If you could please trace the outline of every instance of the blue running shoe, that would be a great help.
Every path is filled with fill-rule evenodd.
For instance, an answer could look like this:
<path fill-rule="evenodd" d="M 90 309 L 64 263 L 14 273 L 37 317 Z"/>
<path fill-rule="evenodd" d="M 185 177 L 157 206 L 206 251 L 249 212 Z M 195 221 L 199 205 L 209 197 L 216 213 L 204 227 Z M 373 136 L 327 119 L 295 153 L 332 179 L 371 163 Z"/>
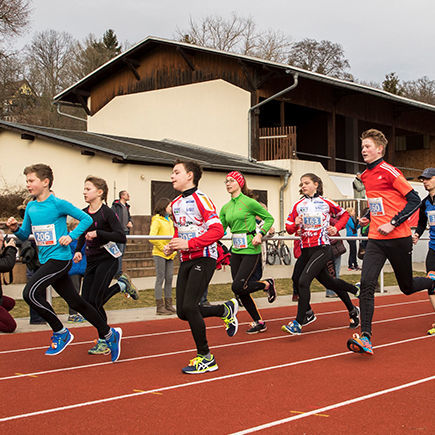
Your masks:
<path fill-rule="evenodd" d="M 112 362 L 116 362 L 119 358 L 121 351 L 121 350 L 122 328 L 111 328 L 112 334 L 106 341 L 107 345 L 110 350 L 111 354 L 111 360 Z"/>
<path fill-rule="evenodd" d="M 435 280 L 435 271 L 429 271 L 427 275 L 427 278 L 429 278 L 433 280 Z"/>
<path fill-rule="evenodd" d="M 348 349 L 352 351 L 352 352 L 368 354 L 369 355 L 373 355 L 373 350 L 372 345 L 370 339 L 366 336 L 361 336 L 361 338 L 358 334 L 354 334 L 352 338 L 347 341 L 347 345 Z"/>
<path fill-rule="evenodd" d="M 125 286 L 125 290 L 120 291 L 125 294 L 126 297 L 130 297 L 134 300 L 138 300 L 139 298 L 139 294 L 136 287 L 133 283 L 130 277 L 125 273 L 123 273 L 118 277 L 118 281 L 122 282 Z"/>
<path fill-rule="evenodd" d="M 232 337 L 236 334 L 238 329 L 238 325 L 237 314 L 239 305 L 238 304 L 237 299 L 234 298 L 224 303 L 224 305 L 228 310 L 228 314 L 222 318 L 225 324 L 226 331 L 228 336 Z"/>
<path fill-rule="evenodd" d="M 299 335 L 301 334 L 302 326 L 295 320 L 288 323 L 290 324 L 287 325 L 283 325 L 281 329 L 283 331 L 292 335 Z"/>
<path fill-rule="evenodd" d="M 182 372 L 186 374 L 199 374 L 211 371 L 219 370 L 213 355 L 211 355 L 211 359 L 206 359 L 203 355 L 199 355 L 195 358 L 189 361 L 189 365 L 183 368 Z"/>
<path fill-rule="evenodd" d="M 45 354 L 50 356 L 60 354 L 68 345 L 72 341 L 74 337 L 67 328 L 64 333 L 58 333 L 54 332 L 51 338 L 52 342 Z"/>

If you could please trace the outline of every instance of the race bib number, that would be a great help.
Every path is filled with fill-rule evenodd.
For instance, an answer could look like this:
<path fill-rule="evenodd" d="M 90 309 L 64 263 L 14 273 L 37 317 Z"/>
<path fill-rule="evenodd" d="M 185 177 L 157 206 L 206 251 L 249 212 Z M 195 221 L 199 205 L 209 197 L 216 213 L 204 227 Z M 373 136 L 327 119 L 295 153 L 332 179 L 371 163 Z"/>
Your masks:
<path fill-rule="evenodd" d="M 428 214 L 428 223 L 430 227 L 435 226 L 435 210 L 433 211 L 429 211 Z"/>
<path fill-rule="evenodd" d="M 247 234 L 243 233 L 239 233 L 241 234 L 234 234 L 232 235 L 232 239 L 233 247 L 237 249 L 243 249 L 248 247 L 247 238 Z"/>
<path fill-rule="evenodd" d="M 303 215 L 303 226 L 305 229 L 314 230 L 320 229 L 322 226 L 322 214 L 320 213 L 317 213 L 313 214 L 307 214 Z"/>
<path fill-rule="evenodd" d="M 55 227 L 53 223 L 48 225 L 32 226 L 32 232 L 34 236 L 35 240 L 37 246 L 52 246 L 57 243 L 56 238 Z"/>
<path fill-rule="evenodd" d="M 189 240 L 194 238 L 198 236 L 197 229 L 193 226 L 187 226 L 179 228 L 178 233 L 179 237 L 184 240 Z"/>
<path fill-rule="evenodd" d="M 115 258 L 119 258 L 122 254 L 118 247 L 116 243 L 111 241 L 102 246 Z"/>
<path fill-rule="evenodd" d="M 381 198 L 369 198 L 368 201 L 371 216 L 381 216 L 385 215 L 385 212 L 383 204 L 383 199 Z"/>

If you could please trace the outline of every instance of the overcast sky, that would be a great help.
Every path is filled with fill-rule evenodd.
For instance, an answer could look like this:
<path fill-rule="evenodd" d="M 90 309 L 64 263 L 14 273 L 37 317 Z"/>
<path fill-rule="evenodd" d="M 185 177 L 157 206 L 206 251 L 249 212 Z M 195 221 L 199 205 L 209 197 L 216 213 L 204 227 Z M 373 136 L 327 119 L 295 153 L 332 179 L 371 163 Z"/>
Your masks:
<path fill-rule="evenodd" d="M 136 43 L 150 35 L 173 39 L 177 28 L 188 28 L 189 16 L 198 21 L 211 13 L 228 18 L 234 11 L 238 16 L 251 17 L 261 30 L 273 29 L 282 31 L 295 42 L 304 38 L 325 39 L 342 45 L 351 66 L 351 72 L 358 80 L 382 82 L 386 73 L 396 72 L 401 80 L 413 80 L 425 75 L 435 81 L 435 0 L 367 0 L 363 1 L 341 0 L 269 0 L 265 1 L 249 0 L 220 0 L 214 3 L 201 0 L 154 0 L 31 0 L 32 6 L 31 25 L 24 37 L 16 41 L 16 45 L 20 46 L 29 41 L 35 32 L 51 29 L 68 32 L 78 39 L 82 39 L 91 32 L 99 37 L 110 27 L 114 30 L 120 42 Z"/>

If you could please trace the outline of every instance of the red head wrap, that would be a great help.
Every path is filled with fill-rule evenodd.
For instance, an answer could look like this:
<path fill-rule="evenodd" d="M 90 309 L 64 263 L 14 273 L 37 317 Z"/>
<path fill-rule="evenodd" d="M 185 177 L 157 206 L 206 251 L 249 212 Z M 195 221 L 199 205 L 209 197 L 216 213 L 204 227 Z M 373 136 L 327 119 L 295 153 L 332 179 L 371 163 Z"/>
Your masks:
<path fill-rule="evenodd" d="M 245 184 L 245 180 L 242 174 L 237 171 L 233 171 L 229 173 L 228 173 L 226 177 L 230 177 L 236 180 L 240 187 L 242 189 Z"/>

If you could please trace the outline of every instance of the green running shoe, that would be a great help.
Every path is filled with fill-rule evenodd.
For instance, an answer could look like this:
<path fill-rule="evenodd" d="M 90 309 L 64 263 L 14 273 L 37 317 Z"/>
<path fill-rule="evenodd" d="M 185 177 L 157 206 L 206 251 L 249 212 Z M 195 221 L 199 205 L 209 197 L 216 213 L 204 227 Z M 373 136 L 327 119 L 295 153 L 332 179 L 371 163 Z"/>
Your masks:
<path fill-rule="evenodd" d="M 98 339 L 95 344 L 95 346 L 88 350 L 88 353 L 92 355 L 107 355 L 111 353 L 111 351 L 107 345 L 106 341 L 103 339 Z"/>

